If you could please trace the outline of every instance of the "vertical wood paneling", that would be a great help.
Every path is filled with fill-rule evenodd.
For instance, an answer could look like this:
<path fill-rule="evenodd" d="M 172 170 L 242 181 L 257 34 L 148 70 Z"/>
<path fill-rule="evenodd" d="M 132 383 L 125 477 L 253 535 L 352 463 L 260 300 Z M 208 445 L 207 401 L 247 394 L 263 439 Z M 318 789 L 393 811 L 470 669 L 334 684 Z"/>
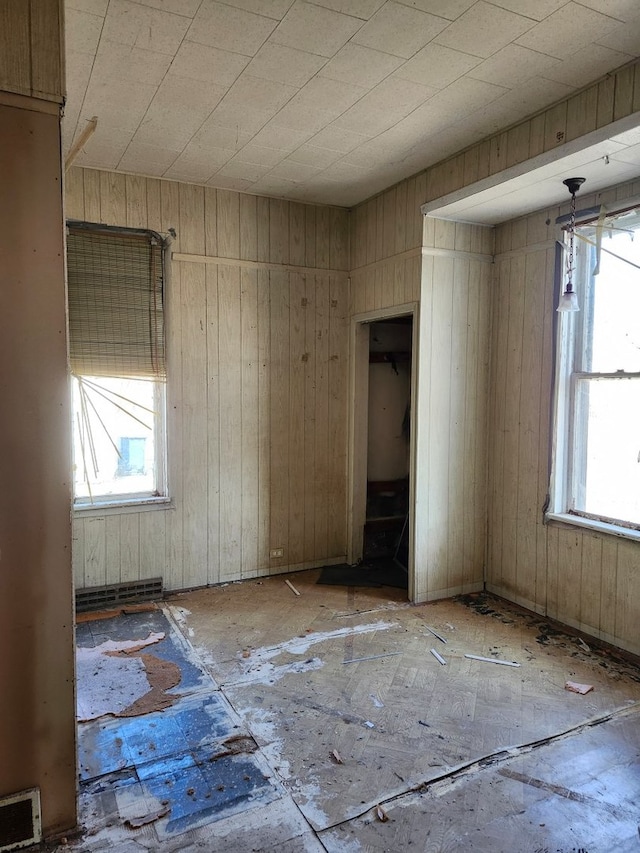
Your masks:
<path fill-rule="evenodd" d="M 183 386 L 182 363 L 183 358 L 181 313 L 182 309 L 181 289 L 182 265 L 172 264 L 165 294 L 167 319 L 166 337 L 167 341 L 167 460 L 169 492 L 175 503 L 175 510 L 166 514 L 166 567 L 163 573 L 166 586 L 171 589 L 180 589 L 183 582 L 183 487 L 182 471 L 183 425 L 182 418 Z M 160 202 L 160 231 L 166 233 L 170 227 L 178 231 L 174 246 L 178 251 L 182 244 L 178 184 L 162 181 L 161 185 Z"/>
<path fill-rule="evenodd" d="M 553 301 L 554 249 L 527 251 L 527 247 L 553 237 L 546 222 L 555 220 L 557 210 L 543 211 L 499 227 L 496 242 L 499 251 L 512 253 L 506 258 L 497 257 L 492 337 L 490 433 L 488 520 L 489 543 L 487 581 L 492 589 L 553 618 L 637 652 L 637 613 L 639 544 L 584 530 L 542 524 L 542 508 L 549 486 L 549 423 L 552 395 Z M 606 194 L 610 200 L 628 195 L 626 186 Z M 517 483 L 515 496 L 512 484 Z"/>
<path fill-rule="evenodd" d="M 316 560 L 315 525 L 315 512 L 317 499 L 315 438 L 316 434 L 315 389 L 316 365 L 316 299 L 315 276 L 309 275 L 305 277 L 304 344 L 304 471 L 304 538 L 303 557 L 306 562 Z M 315 232 L 313 236 L 315 246 Z"/>
<path fill-rule="evenodd" d="M 182 379 L 182 437 L 185 448 L 190 448 L 190 452 L 182 454 L 181 469 L 183 496 L 183 569 L 181 587 L 191 587 L 203 584 L 207 576 L 207 541 L 200 532 L 207 529 L 208 462 L 206 454 L 207 442 L 207 344 L 205 268 L 200 264 L 184 263 L 181 272 Z M 204 189 L 193 185 L 179 184 L 179 201 L 181 248 L 183 252 L 201 253 L 205 252 L 204 203 Z"/>
<path fill-rule="evenodd" d="M 349 415 L 347 407 L 348 326 L 347 322 L 349 297 L 348 289 L 345 282 L 331 276 L 329 290 L 329 415 L 329 460 L 330 464 L 329 481 L 335 488 L 335 496 L 329 504 L 327 553 L 332 557 L 340 557 L 347 534 L 346 479 L 347 461 L 346 451 Z"/>
<path fill-rule="evenodd" d="M 289 503 L 289 547 L 288 562 L 292 565 L 302 564 L 304 559 L 304 470 L 305 360 L 305 325 L 306 313 L 304 305 L 306 287 L 305 278 L 298 274 L 290 274 L 289 279 L 289 330 L 291 371 L 290 376 L 289 411 L 289 479 L 288 483 Z"/>
<path fill-rule="evenodd" d="M 260 426 L 258 443 L 258 567 L 262 572 L 269 569 L 270 529 L 271 508 L 270 501 L 271 464 L 270 442 L 271 438 L 270 425 L 270 402 L 271 396 L 270 373 L 271 354 L 269 273 L 261 269 L 257 275 L 258 349 L 258 397 L 257 406 L 258 422 Z M 258 243 L 258 252 L 262 251 Z"/>
<path fill-rule="evenodd" d="M 330 471 L 329 456 L 332 451 L 329 445 L 329 309 L 330 287 L 328 276 L 316 276 L 316 309 L 315 313 L 316 333 L 315 416 L 315 448 L 316 466 L 315 473 L 318 490 L 315 505 L 315 548 L 317 554 L 327 553 L 328 541 L 328 529 L 330 494 Z"/>
<path fill-rule="evenodd" d="M 433 268 L 432 324 L 429 330 L 431 342 L 430 358 L 428 363 L 430 407 L 428 450 L 429 529 L 430 533 L 429 550 L 431 561 L 428 580 L 429 592 L 433 593 L 448 588 L 449 510 L 449 465 L 450 443 L 453 432 L 450 428 L 451 397 L 450 392 L 450 376 L 452 332 L 454 261 L 449 258 L 435 257 Z"/>
<path fill-rule="evenodd" d="M 221 491 L 220 468 L 220 391 L 218 282 L 219 266 L 208 266 L 206 271 L 207 373 L 207 439 L 208 483 L 207 495 L 208 505 L 208 553 L 207 584 L 214 584 L 220 582 L 220 509 Z"/>
<path fill-rule="evenodd" d="M 272 473 L 270 492 L 270 548 L 285 548 L 289 534 L 289 469 L 290 465 L 289 448 L 290 374 L 283 368 L 290 360 L 289 337 L 289 275 L 283 272 L 270 272 L 270 279 L 270 469 Z M 288 555 L 285 550 L 284 557 L 270 559 L 271 570 L 287 564 Z"/>
<path fill-rule="evenodd" d="M 218 268 L 218 292 L 219 412 L 219 426 L 220 448 L 219 460 L 220 514 L 219 530 L 220 546 L 220 582 L 240 577 L 242 573 L 242 443 L 242 340 L 240 272 L 239 268 L 225 265 Z"/>
<path fill-rule="evenodd" d="M 258 324 L 258 274 L 256 270 L 242 270 L 240 302 L 241 318 L 241 486 L 242 507 L 241 526 L 242 550 L 242 578 L 257 576 L 259 563 L 259 429 L 258 385 L 259 377 Z"/>

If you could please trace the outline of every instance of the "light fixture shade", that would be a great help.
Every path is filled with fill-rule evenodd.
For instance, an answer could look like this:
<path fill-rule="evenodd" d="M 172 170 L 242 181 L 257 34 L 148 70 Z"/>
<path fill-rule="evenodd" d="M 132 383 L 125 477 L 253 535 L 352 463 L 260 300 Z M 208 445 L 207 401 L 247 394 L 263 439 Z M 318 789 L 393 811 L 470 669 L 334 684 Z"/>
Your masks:
<path fill-rule="evenodd" d="M 557 312 L 575 312 L 580 311 L 576 291 L 564 291 L 560 297 Z"/>

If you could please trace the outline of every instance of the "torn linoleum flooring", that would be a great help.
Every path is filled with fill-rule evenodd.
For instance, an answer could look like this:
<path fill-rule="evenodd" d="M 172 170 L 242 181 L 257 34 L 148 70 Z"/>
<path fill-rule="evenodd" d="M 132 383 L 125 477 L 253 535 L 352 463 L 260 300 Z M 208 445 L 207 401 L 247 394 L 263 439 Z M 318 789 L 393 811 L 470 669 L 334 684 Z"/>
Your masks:
<path fill-rule="evenodd" d="M 161 610 L 149 606 L 111 617 L 82 622 L 77 631 L 78 685 L 78 758 L 81 794 L 90 831 L 99 834 L 110 824 L 121 841 L 132 831 L 148 825 L 159 844 L 216 820 L 223 820 L 252 805 L 269 803 L 281 794 L 268 766 L 257 752 L 257 745 L 225 701 L 183 637 Z"/>
<path fill-rule="evenodd" d="M 537 617 L 490 596 L 470 596 L 428 605 L 407 605 L 400 590 L 316 585 L 317 571 L 290 575 L 297 595 L 277 576 L 173 596 L 167 611 L 180 627 L 187 657 L 200 681 L 191 694 L 183 682 L 167 692 L 185 694 L 172 706 L 149 716 L 94 721 L 87 726 L 124 726 L 122 740 L 133 761 L 136 744 L 153 743 L 160 753 L 165 747 L 150 727 L 154 716 L 174 718 L 173 744 L 182 744 L 178 753 L 157 758 L 186 801 L 212 784 L 204 773 L 201 790 L 185 781 L 190 767 L 226 749 L 230 721 L 243 753 L 220 756 L 213 762 L 253 759 L 268 778 L 252 797 L 212 812 L 201 822 L 186 810 L 154 819 L 155 810 L 166 807 L 156 786 L 144 785 L 145 770 L 132 776 L 126 754 L 122 770 L 89 769 L 81 804 L 89 833 L 72 845 L 81 851 L 119 850 L 312 851 L 502 851 L 506 853 L 627 851 L 638 847 L 634 805 L 640 796 L 639 673 L 633 665 L 596 650 Z M 149 824 L 136 829 L 125 823 L 136 791 L 145 793 Z M 594 686 L 586 696 L 564 690 L 567 680 Z M 193 731 L 174 713 L 197 710 Z M 133 640 L 164 629 L 158 622 L 141 627 Z M 444 666 L 429 652 L 434 647 L 446 661 Z M 496 660 L 518 662 L 520 667 L 497 665 Z M 465 657 L 465 653 L 489 658 L 493 663 Z M 177 817 L 172 834 L 164 828 Z"/>

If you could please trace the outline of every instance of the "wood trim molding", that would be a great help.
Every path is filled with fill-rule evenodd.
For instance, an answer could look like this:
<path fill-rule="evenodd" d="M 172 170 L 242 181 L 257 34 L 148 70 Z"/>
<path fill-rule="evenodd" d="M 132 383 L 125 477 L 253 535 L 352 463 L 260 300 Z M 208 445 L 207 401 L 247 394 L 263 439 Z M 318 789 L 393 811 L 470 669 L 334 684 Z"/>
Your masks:
<path fill-rule="evenodd" d="M 61 103 L 51 100 L 44 100 L 40 98 L 20 94 L 12 93 L 0 90 L 0 105 L 43 113 L 51 115 L 59 116 L 61 109 Z"/>
<path fill-rule="evenodd" d="M 325 268 L 308 267 L 289 264 L 283 264 L 246 260 L 216 256 L 172 252 L 172 261 L 204 264 L 225 265 L 244 268 L 296 273 L 301 274 L 320 275 L 341 277 L 346 280 L 349 275 L 348 271 L 335 269 Z"/>
<path fill-rule="evenodd" d="M 392 262 L 399 262 L 414 257 L 420 256 L 421 251 L 421 247 L 417 247 L 398 254 L 388 256 L 387 258 L 381 259 L 359 267 L 352 268 L 351 274 L 366 272 L 385 265 Z"/>
<path fill-rule="evenodd" d="M 475 261 L 492 264 L 494 263 L 494 256 L 491 254 L 470 252 L 452 249 L 448 249 L 433 247 L 422 247 L 422 257 L 428 256 L 445 257 L 456 259 Z"/>

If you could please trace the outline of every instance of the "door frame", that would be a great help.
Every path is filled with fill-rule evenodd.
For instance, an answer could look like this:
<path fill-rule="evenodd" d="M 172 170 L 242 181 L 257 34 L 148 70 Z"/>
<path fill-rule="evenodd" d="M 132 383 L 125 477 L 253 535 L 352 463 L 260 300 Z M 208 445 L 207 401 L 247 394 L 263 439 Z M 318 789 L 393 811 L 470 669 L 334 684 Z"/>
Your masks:
<path fill-rule="evenodd" d="M 412 317 L 411 386 L 409 461 L 409 524 L 408 597 L 413 601 L 415 582 L 414 553 L 415 527 L 416 425 L 418 378 L 418 360 L 419 302 L 413 302 L 352 315 L 350 326 L 349 427 L 348 446 L 348 487 L 347 560 L 351 565 L 362 559 L 364 530 L 366 514 L 368 427 L 369 365 L 369 326 L 374 322 L 408 316 Z"/>

